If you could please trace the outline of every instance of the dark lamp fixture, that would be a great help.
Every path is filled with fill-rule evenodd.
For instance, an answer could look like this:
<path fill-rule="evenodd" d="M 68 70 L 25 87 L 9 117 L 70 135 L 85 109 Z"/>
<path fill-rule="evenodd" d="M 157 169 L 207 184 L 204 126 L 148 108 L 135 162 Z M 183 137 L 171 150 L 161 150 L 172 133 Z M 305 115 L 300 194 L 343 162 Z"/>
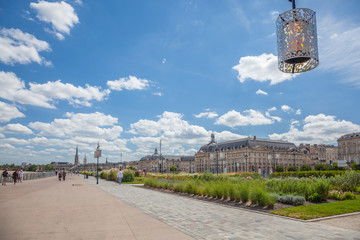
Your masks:
<path fill-rule="evenodd" d="M 319 64 L 317 41 L 316 20 L 316 13 L 310 9 L 304 8 L 295 8 L 295 0 L 288 0 L 292 3 L 293 9 L 280 14 L 276 21 L 278 52 L 278 67 L 280 71 L 287 73 L 299 73 L 308 71 L 316 68 Z"/>

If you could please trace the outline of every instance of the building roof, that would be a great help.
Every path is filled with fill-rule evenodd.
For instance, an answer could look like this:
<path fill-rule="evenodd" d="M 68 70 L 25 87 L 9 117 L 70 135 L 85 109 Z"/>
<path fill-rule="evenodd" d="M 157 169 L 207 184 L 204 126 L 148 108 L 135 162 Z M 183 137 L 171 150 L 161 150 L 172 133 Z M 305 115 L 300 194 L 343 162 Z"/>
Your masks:
<path fill-rule="evenodd" d="M 195 158 L 194 156 L 180 155 L 165 155 L 161 154 L 161 159 L 166 160 L 186 161 L 190 161 L 189 160 L 193 161 Z M 145 156 L 146 157 L 142 157 L 139 161 L 154 160 L 160 159 L 160 153 L 159 155 L 156 148 L 154 154 Z"/>
<path fill-rule="evenodd" d="M 208 152 L 221 151 L 237 149 L 246 148 L 251 148 L 251 149 L 259 147 L 263 147 L 268 149 L 277 150 L 288 150 L 296 148 L 295 144 L 286 141 L 270 140 L 266 139 L 250 138 L 251 137 L 247 138 L 235 140 L 225 142 L 217 143 L 212 139 L 210 143 L 203 146 L 200 149 L 201 152 Z"/>
<path fill-rule="evenodd" d="M 354 138 L 360 138 L 360 132 L 356 132 L 356 133 L 347 134 L 342 136 L 338 139 L 338 141 L 341 140 L 349 139 Z"/>

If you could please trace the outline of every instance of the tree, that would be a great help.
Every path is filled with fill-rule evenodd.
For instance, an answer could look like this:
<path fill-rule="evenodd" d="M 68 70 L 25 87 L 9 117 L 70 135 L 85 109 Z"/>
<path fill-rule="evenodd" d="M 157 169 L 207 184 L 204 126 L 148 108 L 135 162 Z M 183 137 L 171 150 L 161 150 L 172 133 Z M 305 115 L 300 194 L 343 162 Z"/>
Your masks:
<path fill-rule="evenodd" d="M 328 170 L 330 169 L 330 165 L 326 165 L 326 164 L 321 163 L 319 164 L 318 164 L 314 166 L 315 170 L 319 171 L 323 171 Z"/>
<path fill-rule="evenodd" d="M 54 170 L 54 168 L 51 164 L 47 164 L 46 166 L 45 164 L 44 170 L 51 171 L 49 170 Z"/>
<path fill-rule="evenodd" d="M 177 167 L 173 166 L 171 166 L 170 169 L 171 172 L 176 172 L 177 171 Z"/>
<path fill-rule="evenodd" d="M 28 171 L 36 171 L 38 168 L 38 166 L 33 164 L 34 165 L 30 165 L 27 170 Z"/>
<path fill-rule="evenodd" d="M 300 171 L 311 171 L 312 169 L 310 165 L 307 165 L 305 164 L 300 167 Z"/>
<path fill-rule="evenodd" d="M 127 169 L 134 170 L 135 172 L 136 168 L 135 167 L 130 165 L 131 166 L 127 166 Z"/>
<path fill-rule="evenodd" d="M 275 168 L 275 172 L 284 172 L 285 171 L 284 166 L 280 165 Z"/>
<path fill-rule="evenodd" d="M 289 166 L 287 170 L 287 171 L 291 172 L 298 171 L 298 167 L 296 166 Z"/>

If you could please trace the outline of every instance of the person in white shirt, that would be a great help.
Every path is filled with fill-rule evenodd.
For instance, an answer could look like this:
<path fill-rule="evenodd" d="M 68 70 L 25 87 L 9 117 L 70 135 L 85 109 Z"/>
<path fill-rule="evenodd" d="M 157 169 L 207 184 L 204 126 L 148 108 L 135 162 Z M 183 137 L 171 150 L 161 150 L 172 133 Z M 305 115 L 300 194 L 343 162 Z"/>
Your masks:
<path fill-rule="evenodd" d="M 120 170 L 117 175 L 119 184 L 121 184 L 123 176 L 123 173 L 121 169 Z"/>

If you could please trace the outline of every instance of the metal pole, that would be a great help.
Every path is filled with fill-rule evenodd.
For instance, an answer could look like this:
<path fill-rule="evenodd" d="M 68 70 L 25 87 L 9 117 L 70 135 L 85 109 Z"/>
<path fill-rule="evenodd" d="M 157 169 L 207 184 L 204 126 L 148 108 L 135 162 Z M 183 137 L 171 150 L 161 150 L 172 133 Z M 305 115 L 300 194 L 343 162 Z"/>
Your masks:
<path fill-rule="evenodd" d="M 97 177 L 97 183 L 98 185 L 98 180 L 99 176 L 98 171 L 99 157 L 97 157 L 97 170 L 96 168 L 97 175 L 96 173 Z"/>
<path fill-rule="evenodd" d="M 216 162 L 217 176 L 218 174 L 218 156 L 219 158 L 218 153 L 218 149 L 216 149 L 216 158 L 217 162 Z"/>

